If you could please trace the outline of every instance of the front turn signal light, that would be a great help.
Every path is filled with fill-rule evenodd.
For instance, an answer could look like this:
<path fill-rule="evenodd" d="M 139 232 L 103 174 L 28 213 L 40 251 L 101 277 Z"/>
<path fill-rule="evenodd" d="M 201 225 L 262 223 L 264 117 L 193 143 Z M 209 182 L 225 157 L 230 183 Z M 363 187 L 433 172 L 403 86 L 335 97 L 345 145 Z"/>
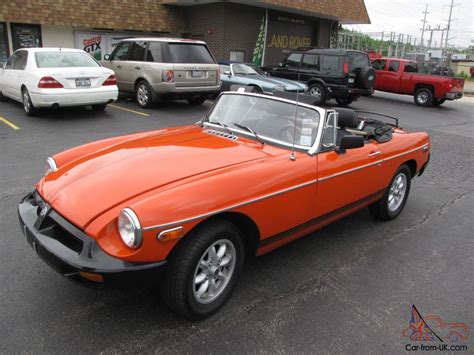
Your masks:
<path fill-rule="evenodd" d="M 158 234 L 157 239 L 163 242 L 180 239 L 183 235 L 183 228 L 181 227 L 171 229 L 162 231 Z"/>

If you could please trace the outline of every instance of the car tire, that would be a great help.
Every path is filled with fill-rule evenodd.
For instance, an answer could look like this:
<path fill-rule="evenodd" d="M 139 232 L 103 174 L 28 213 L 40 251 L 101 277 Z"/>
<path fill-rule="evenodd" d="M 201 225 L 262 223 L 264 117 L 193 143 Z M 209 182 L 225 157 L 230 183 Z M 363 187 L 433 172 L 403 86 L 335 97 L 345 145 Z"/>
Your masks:
<path fill-rule="evenodd" d="M 253 85 L 247 85 L 251 87 L 252 87 L 252 93 L 262 93 L 263 91 L 260 87 Z"/>
<path fill-rule="evenodd" d="M 361 69 L 360 73 L 358 75 L 358 80 L 357 80 L 360 84 L 362 88 L 369 90 L 373 89 L 375 82 L 375 78 L 376 74 L 375 70 L 372 67 L 368 66 L 370 67 L 365 67 Z"/>
<path fill-rule="evenodd" d="M 421 88 L 417 90 L 416 91 L 414 95 L 414 101 L 416 105 L 426 107 L 431 106 L 433 102 L 433 94 L 431 90 L 427 88 Z"/>
<path fill-rule="evenodd" d="M 2 93 L 1 91 L 0 93 L 0 102 L 5 102 L 7 99 Z"/>
<path fill-rule="evenodd" d="M 404 207 L 410 191 L 411 183 L 411 169 L 406 165 L 402 165 L 397 171 L 391 181 L 389 186 L 380 200 L 369 206 L 369 211 L 375 218 L 383 220 L 391 220 L 395 218 L 400 214 Z"/>
<path fill-rule="evenodd" d="M 446 100 L 447 99 L 434 99 L 433 102 L 433 106 L 437 107 L 442 105 Z"/>
<path fill-rule="evenodd" d="M 349 105 L 353 102 L 353 98 L 351 97 L 337 97 L 339 98 L 335 98 L 335 99 L 339 106 L 344 106 L 344 107 Z"/>
<path fill-rule="evenodd" d="M 25 113 L 29 116 L 34 116 L 38 114 L 38 109 L 35 107 L 34 106 L 31 100 L 28 90 L 25 88 L 23 88 L 22 91 L 22 100 L 23 106 Z"/>
<path fill-rule="evenodd" d="M 184 316 L 189 319 L 200 319 L 211 315 L 221 308 L 230 296 L 236 283 L 243 266 L 245 257 L 245 250 L 242 237 L 236 227 L 230 222 L 223 220 L 214 220 L 198 227 L 179 243 L 168 259 L 167 269 L 164 274 L 160 288 L 163 301 L 173 311 Z M 219 265 L 218 260 L 226 262 L 225 266 Z M 225 244 L 225 248 L 223 254 L 221 249 Z M 214 291 L 209 291 L 212 286 Z"/>
<path fill-rule="evenodd" d="M 106 109 L 107 105 L 108 104 L 96 104 L 91 106 L 94 111 L 104 111 Z"/>
<path fill-rule="evenodd" d="M 141 80 L 136 84 L 135 89 L 135 97 L 136 101 L 141 108 L 148 108 L 152 107 L 155 101 L 155 95 L 153 90 L 149 84 L 145 80 Z"/>
<path fill-rule="evenodd" d="M 201 97 L 192 98 L 187 100 L 190 105 L 197 105 L 195 106 L 201 105 L 206 101 L 207 97 L 205 96 L 199 96 Z"/>
<path fill-rule="evenodd" d="M 324 105 L 326 101 L 327 97 L 326 90 L 323 84 L 319 83 L 314 83 L 309 86 L 309 95 L 310 95 L 318 99 L 316 103 L 322 105 Z"/>

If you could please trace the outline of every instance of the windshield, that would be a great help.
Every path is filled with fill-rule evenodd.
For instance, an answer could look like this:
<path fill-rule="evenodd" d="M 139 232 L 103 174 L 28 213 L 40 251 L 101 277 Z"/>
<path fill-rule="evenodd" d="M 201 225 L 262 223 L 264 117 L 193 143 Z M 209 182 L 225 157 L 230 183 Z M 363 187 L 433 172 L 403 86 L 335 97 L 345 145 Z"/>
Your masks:
<path fill-rule="evenodd" d="M 52 68 L 75 67 L 99 67 L 100 65 L 88 54 L 84 52 L 76 52 L 58 51 L 53 52 L 36 52 L 35 55 L 36 63 L 38 68 Z"/>
<path fill-rule="evenodd" d="M 291 103 L 280 101 L 274 99 L 257 96 L 244 95 L 237 93 L 233 94 L 224 94 L 219 99 L 208 116 L 208 122 L 226 126 L 233 131 L 244 131 L 247 136 L 255 137 L 252 134 L 234 125 L 236 124 L 248 127 L 256 133 L 264 140 L 268 139 L 275 140 L 279 143 L 291 147 L 295 142 L 295 146 L 299 148 L 309 149 L 315 142 L 319 125 L 320 117 L 317 110 L 301 106 L 296 109 L 296 105 Z M 297 110 L 296 127 L 295 126 L 295 113 Z"/>
<path fill-rule="evenodd" d="M 258 75 L 257 71 L 253 68 L 245 64 L 233 64 L 232 67 L 235 76 L 236 75 Z"/>

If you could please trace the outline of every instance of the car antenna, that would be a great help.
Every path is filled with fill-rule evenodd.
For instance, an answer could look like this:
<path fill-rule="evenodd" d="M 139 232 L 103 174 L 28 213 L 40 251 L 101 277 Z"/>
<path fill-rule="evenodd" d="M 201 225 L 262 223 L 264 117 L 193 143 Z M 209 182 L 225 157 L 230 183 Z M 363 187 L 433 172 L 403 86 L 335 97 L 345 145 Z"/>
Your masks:
<path fill-rule="evenodd" d="M 299 95 L 300 87 L 299 89 L 300 77 L 300 73 L 298 73 L 298 84 L 296 94 L 295 117 L 294 120 L 293 145 L 292 143 L 292 152 L 290 156 L 290 160 L 292 161 L 296 161 L 295 152 L 296 130 L 297 117 L 298 111 Z"/>

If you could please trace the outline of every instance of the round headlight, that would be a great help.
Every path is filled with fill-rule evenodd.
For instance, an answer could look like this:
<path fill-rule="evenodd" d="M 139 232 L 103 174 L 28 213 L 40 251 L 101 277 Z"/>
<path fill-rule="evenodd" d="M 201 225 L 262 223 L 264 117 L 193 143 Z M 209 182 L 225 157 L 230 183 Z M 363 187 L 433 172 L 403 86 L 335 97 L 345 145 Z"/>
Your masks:
<path fill-rule="evenodd" d="M 58 170 L 57 167 L 55 160 L 51 157 L 50 157 L 46 160 L 45 169 L 45 175 L 47 175 L 50 173 Z"/>
<path fill-rule="evenodd" d="M 120 213 L 118 219 L 118 229 L 122 240 L 128 247 L 133 249 L 137 248 L 141 245 L 142 239 L 142 230 L 138 218 L 134 212 L 128 208 L 124 208 Z"/>

